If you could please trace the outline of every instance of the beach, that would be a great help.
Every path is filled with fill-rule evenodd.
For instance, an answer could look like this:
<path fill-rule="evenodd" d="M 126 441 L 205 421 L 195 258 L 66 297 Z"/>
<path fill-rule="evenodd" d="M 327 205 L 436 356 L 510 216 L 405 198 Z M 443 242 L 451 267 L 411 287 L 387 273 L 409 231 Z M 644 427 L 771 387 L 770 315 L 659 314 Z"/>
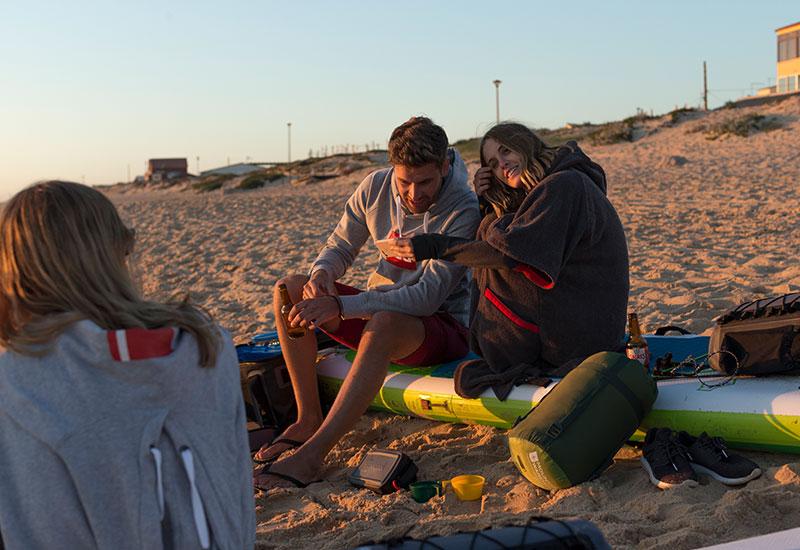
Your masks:
<path fill-rule="evenodd" d="M 614 464 L 598 479 L 550 494 L 531 485 L 510 461 L 504 430 L 484 426 L 454 425 L 369 411 L 328 456 L 324 480 L 305 489 L 278 489 L 268 495 L 257 494 L 258 548 L 345 548 L 394 537 L 423 537 L 527 522 L 531 516 L 587 519 L 597 524 L 613 548 L 693 548 L 796 527 L 800 510 L 800 455 L 743 452 L 762 466 L 763 476 L 740 488 L 730 488 L 705 478 L 699 487 L 661 491 L 652 485 L 640 464 L 641 450 L 626 445 L 617 455 Z M 630 310 L 637 312 L 646 333 L 664 325 L 677 325 L 697 333 L 709 331 L 715 317 L 745 300 L 800 290 L 800 262 L 796 259 L 800 235 L 800 96 L 778 103 L 642 120 L 635 141 L 605 145 L 579 144 L 607 172 L 609 197 L 619 214 L 628 238 L 631 281 Z M 273 327 L 272 290 L 278 277 L 306 272 L 341 215 L 348 196 L 365 176 L 382 165 L 378 155 L 364 161 L 339 160 L 326 171 L 337 176 L 317 181 L 301 171 L 255 191 L 239 191 L 230 186 L 202 194 L 186 188 L 148 189 L 120 186 L 106 191 L 136 231 L 135 267 L 143 292 L 159 300 L 187 292 L 239 342 Z M 488 480 L 482 500 L 461 503 L 451 491 L 424 504 L 415 503 L 406 492 L 382 496 L 349 485 L 347 472 L 374 446 L 404 451 L 418 463 L 420 479 L 446 479 L 459 474 L 481 474 Z M 378 252 L 370 241 L 342 282 L 364 287 Z M 718 132 L 725 121 L 757 115 L 771 123 L 747 136 Z M 479 164 L 472 159 L 467 166 L 473 174 Z"/>

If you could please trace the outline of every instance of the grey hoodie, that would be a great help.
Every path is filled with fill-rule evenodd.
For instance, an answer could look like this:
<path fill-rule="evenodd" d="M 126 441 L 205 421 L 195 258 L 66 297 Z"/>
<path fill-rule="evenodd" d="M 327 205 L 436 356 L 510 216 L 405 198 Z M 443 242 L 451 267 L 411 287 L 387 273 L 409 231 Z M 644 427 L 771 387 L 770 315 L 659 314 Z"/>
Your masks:
<path fill-rule="evenodd" d="M 71 549 L 252 548 L 256 537 L 252 475 L 236 354 L 227 334 L 215 368 L 200 368 L 197 346 L 192 336 L 175 328 L 105 331 L 90 321 L 79 321 L 55 340 L 52 352 L 41 358 L 24 356 L 9 351 L 0 355 L 0 528 L 7 549 Z"/>
<path fill-rule="evenodd" d="M 389 238 L 393 231 L 400 230 L 403 236 L 425 232 L 473 239 L 480 220 L 477 197 L 468 183 L 467 170 L 457 150 L 450 149 L 448 153 L 452 165 L 435 202 L 425 214 L 411 214 L 399 199 L 393 168 L 376 171 L 365 178 L 347 202 L 343 216 L 310 270 L 325 269 L 337 280 L 344 275 L 368 239 L 379 240 Z M 370 278 L 367 291 L 354 296 L 341 296 L 344 318 L 368 318 L 377 311 L 394 311 L 416 316 L 427 316 L 439 311 L 446 311 L 467 327 L 469 318 L 467 268 L 439 260 L 426 260 L 418 263 L 416 269 L 407 269 L 394 265 L 381 255 L 377 268 Z"/>

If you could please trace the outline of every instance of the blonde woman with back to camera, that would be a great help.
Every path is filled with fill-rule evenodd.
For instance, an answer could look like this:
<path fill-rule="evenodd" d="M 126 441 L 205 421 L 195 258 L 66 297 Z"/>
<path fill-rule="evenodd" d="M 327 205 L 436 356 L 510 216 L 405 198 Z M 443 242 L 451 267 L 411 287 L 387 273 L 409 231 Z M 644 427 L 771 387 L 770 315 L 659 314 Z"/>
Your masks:
<path fill-rule="evenodd" d="M 134 246 L 134 231 L 124 225 L 112 203 L 100 192 L 76 183 L 49 181 L 33 185 L 14 196 L 0 213 L 0 344 L 7 349 L 0 357 L 0 510 L 0 534 L 7 549 L 89 548 L 253 548 L 255 524 L 251 468 L 236 355 L 231 341 L 204 312 L 184 300 L 166 303 L 144 300 L 137 291 L 127 263 Z"/>

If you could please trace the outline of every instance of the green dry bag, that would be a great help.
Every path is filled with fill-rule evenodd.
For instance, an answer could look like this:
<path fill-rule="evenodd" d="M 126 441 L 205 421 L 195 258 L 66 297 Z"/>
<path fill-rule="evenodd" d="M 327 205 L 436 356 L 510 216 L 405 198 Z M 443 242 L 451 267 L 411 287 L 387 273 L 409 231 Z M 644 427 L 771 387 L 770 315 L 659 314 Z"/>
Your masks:
<path fill-rule="evenodd" d="M 650 410 L 657 396 L 657 385 L 639 362 L 631 360 L 619 353 L 603 352 L 591 356 L 570 372 L 543 398 L 541 402 L 509 431 L 508 438 L 512 459 L 524 476 L 536 486 L 549 490 L 566 488 L 596 477 L 612 463 L 614 455 L 636 430 L 643 418 Z"/>

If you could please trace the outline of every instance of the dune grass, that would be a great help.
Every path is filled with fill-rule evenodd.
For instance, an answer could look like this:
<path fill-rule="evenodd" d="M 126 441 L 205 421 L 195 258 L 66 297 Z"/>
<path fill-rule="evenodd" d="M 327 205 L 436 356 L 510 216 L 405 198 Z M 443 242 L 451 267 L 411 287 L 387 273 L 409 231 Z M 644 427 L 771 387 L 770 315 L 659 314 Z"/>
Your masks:
<path fill-rule="evenodd" d="M 237 189 L 250 190 L 259 188 L 278 179 L 285 177 L 285 174 L 274 169 L 263 171 L 251 174 L 247 176 L 238 184 Z"/>
<path fill-rule="evenodd" d="M 759 132 L 764 132 L 776 130 L 782 128 L 783 124 L 776 118 L 753 113 L 741 116 L 726 119 L 719 122 L 707 124 L 700 124 L 689 131 L 689 133 L 697 133 L 702 132 L 707 140 L 715 140 L 727 135 L 731 136 L 746 137 Z"/>
<path fill-rule="evenodd" d="M 234 175 L 226 174 L 220 174 L 222 175 L 211 176 L 193 184 L 192 188 L 197 191 L 202 192 L 210 192 L 221 188 L 225 181 L 231 179 Z"/>

